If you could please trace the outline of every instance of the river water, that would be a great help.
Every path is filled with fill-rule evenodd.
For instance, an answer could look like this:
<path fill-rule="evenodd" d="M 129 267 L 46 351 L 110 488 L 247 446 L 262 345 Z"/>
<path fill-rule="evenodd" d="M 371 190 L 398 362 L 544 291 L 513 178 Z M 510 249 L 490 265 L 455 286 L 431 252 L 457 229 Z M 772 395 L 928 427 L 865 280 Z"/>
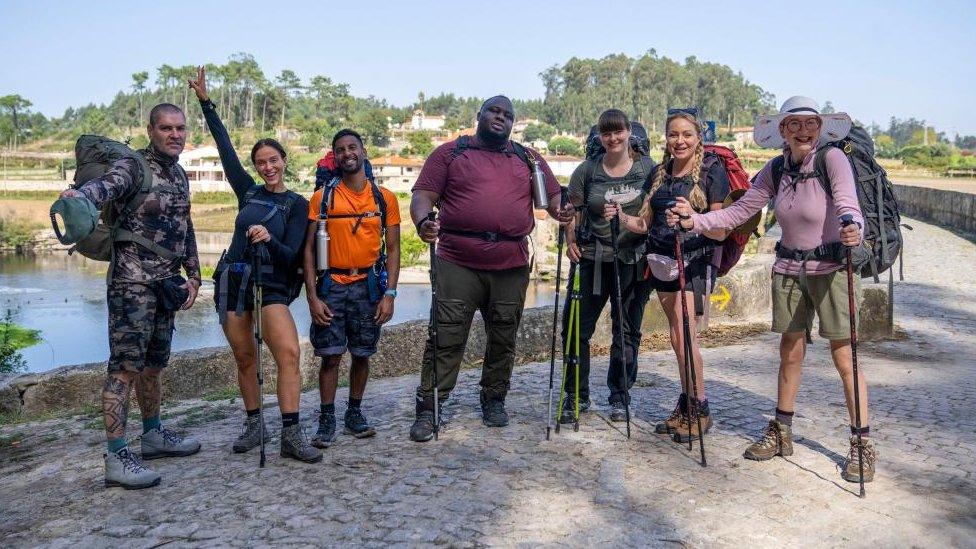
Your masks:
<path fill-rule="evenodd" d="M 105 264 L 62 253 L 52 253 L 30 257 L 0 256 L 0 313 L 9 309 L 14 313 L 14 322 L 25 327 L 39 330 L 42 340 L 39 344 L 21 350 L 30 372 L 39 372 L 65 365 L 104 361 L 108 359 L 107 313 L 105 299 Z M 202 297 L 191 309 L 177 314 L 173 346 L 174 351 L 226 344 L 210 298 Z M 428 317 L 430 303 L 430 287 L 424 284 L 400 284 L 395 311 L 391 324 Z M 553 297 L 552 284 L 531 282 L 526 300 L 526 308 L 551 304 Z M 310 319 L 304 298 L 300 297 L 290 306 L 300 334 L 307 335 Z"/>

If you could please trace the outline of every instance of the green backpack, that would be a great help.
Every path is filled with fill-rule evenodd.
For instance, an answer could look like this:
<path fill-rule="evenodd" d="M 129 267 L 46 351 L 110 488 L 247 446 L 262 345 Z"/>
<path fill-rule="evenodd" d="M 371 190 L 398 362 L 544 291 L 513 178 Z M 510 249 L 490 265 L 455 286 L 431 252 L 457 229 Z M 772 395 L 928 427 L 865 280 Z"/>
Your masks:
<path fill-rule="evenodd" d="M 73 242 L 65 240 L 55 221 L 54 216 L 58 201 L 52 208 L 52 222 L 59 240 L 66 244 L 73 243 L 73 247 L 68 250 L 69 255 L 75 251 L 88 258 L 100 261 L 112 261 L 114 242 L 135 242 L 165 259 L 172 260 L 178 257 L 173 251 L 164 248 L 142 236 L 121 228 L 122 220 L 138 208 L 149 194 L 153 183 L 152 172 L 144 155 L 122 143 L 101 136 L 83 135 L 76 141 L 75 154 L 77 166 L 71 188 L 78 189 L 86 182 L 104 175 L 114 163 L 123 158 L 130 158 L 136 161 L 140 167 L 141 181 L 129 194 L 114 201 L 103 204 L 97 222 L 83 219 L 69 219 L 67 215 L 84 215 L 82 208 L 58 208 L 64 219 L 65 227 L 93 225 L 91 232 Z M 114 202 L 124 201 L 120 212 Z"/>

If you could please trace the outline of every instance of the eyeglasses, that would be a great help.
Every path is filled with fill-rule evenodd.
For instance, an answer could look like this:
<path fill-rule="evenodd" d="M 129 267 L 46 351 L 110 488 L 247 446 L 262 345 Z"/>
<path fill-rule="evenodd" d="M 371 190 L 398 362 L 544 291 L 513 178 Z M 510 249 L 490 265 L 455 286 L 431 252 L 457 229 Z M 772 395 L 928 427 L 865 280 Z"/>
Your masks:
<path fill-rule="evenodd" d="M 667 111 L 667 116 L 670 117 L 677 114 L 687 114 L 692 116 L 697 119 L 699 116 L 699 109 L 696 107 L 688 107 L 684 108 L 669 108 Z"/>
<path fill-rule="evenodd" d="M 815 130 L 819 128 L 821 124 L 821 121 L 819 117 L 811 117 L 813 118 L 808 118 L 802 121 L 796 118 L 792 118 L 784 122 L 785 127 L 792 132 L 796 132 L 800 130 L 801 126 L 808 130 Z"/>

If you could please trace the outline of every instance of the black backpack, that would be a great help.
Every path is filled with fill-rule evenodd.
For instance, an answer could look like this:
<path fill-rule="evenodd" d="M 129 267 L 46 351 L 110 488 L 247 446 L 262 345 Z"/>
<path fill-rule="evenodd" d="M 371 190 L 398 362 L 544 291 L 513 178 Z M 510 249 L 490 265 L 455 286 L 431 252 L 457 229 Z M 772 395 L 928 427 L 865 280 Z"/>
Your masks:
<path fill-rule="evenodd" d="M 631 127 L 630 144 L 634 151 L 638 153 L 641 157 L 649 156 L 649 149 L 650 145 L 648 135 L 644 126 L 638 122 L 630 122 Z M 591 160 L 596 158 L 606 152 L 602 144 L 597 126 L 593 124 L 587 138 L 585 147 L 586 159 Z"/>
<path fill-rule="evenodd" d="M 903 242 L 899 209 L 892 185 L 885 171 L 876 161 L 873 141 L 863 127 L 855 125 L 845 139 L 822 145 L 816 153 L 813 173 L 792 173 L 785 170 L 785 159 L 782 155 L 775 158 L 771 167 L 774 195 L 778 193 L 780 182 L 784 173 L 803 179 L 817 177 L 829 198 L 833 196 L 826 166 L 826 154 L 831 147 L 841 149 L 849 159 L 853 171 L 858 202 L 865 222 L 863 244 L 870 258 L 860 268 L 861 278 L 873 277 L 875 282 L 879 281 L 879 275 L 892 267 L 896 259 L 900 259 Z M 900 264 L 900 277 L 903 281 L 903 264 Z M 893 275 L 889 271 L 889 284 Z"/>
<path fill-rule="evenodd" d="M 274 216 L 280 213 L 284 219 L 283 223 L 287 228 L 287 219 L 293 206 L 298 202 L 299 195 L 293 191 L 288 191 L 284 205 L 255 198 L 256 194 L 263 187 L 259 185 L 253 185 L 245 194 L 241 203 L 241 207 L 247 204 L 260 204 L 268 207 L 270 211 L 256 224 L 263 225 Z M 304 239 L 290 269 L 291 275 L 287 286 L 289 304 L 299 296 L 304 285 L 303 264 L 303 257 L 301 252 L 304 248 Z"/>

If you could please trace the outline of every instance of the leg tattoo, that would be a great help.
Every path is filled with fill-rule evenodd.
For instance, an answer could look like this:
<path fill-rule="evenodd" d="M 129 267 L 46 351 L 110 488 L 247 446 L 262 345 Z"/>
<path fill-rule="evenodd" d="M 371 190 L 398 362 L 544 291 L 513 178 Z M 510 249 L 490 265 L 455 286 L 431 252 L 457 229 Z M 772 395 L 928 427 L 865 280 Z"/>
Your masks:
<path fill-rule="evenodd" d="M 124 376 L 115 376 L 110 374 L 106 379 L 103 389 L 102 397 L 103 407 L 103 414 L 106 434 L 108 438 L 117 438 L 124 437 L 126 422 L 129 410 L 129 396 L 131 384 Z"/>
<path fill-rule="evenodd" d="M 136 392 L 141 415 L 143 420 L 159 416 L 160 412 L 161 394 L 161 389 L 160 372 L 146 369 L 137 377 L 136 384 Z"/>

